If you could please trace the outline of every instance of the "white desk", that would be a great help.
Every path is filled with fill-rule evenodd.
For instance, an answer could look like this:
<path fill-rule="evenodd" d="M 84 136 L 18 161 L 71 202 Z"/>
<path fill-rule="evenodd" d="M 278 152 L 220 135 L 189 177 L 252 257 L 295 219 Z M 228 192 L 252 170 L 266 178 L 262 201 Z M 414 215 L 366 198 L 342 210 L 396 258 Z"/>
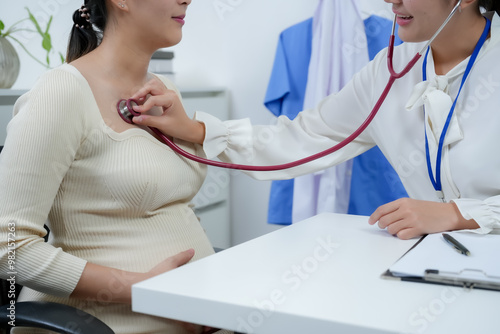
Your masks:
<path fill-rule="evenodd" d="M 201 324 L 251 333 L 273 334 L 286 333 L 342 333 L 482 333 L 500 333 L 500 292 L 467 289 L 429 284 L 384 280 L 379 276 L 417 241 L 401 241 L 367 223 L 367 217 L 324 214 L 290 226 L 148 280 L 134 285 L 132 290 L 134 311 Z"/>

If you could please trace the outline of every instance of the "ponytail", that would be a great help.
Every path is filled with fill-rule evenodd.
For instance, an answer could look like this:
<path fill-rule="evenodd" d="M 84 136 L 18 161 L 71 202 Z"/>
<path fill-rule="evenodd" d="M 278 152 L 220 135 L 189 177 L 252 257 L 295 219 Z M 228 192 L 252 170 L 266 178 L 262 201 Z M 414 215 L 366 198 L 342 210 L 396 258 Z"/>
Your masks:
<path fill-rule="evenodd" d="M 487 11 L 495 11 L 499 16 L 500 14 L 500 0 L 479 0 L 479 6 L 483 8 Z"/>
<path fill-rule="evenodd" d="M 106 25 L 107 17 L 107 12 L 105 0 L 85 0 L 85 4 L 79 9 L 74 12 L 73 17 L 74 24 L 70 33 L 69 42 L 66 57 L 66 62 L 69 63 L 94 50 L 100 43 L 102 39 L 102 35 Z"/>

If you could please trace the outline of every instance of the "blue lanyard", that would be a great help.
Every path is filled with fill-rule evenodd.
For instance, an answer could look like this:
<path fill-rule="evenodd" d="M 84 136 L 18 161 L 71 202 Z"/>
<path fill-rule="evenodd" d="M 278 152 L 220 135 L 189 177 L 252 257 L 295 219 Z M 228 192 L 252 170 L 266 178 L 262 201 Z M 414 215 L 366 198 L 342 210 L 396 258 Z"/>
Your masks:
<path fill-rule="evenodd" d="M 460 88 L 449 113 L 439 140 L 439 143 L 436 161 L 436 175 L 435 179 L 431 164 L 429 148 L 426 129 L 425 129 L 425 142 L 427 166 L 430 179 L 440 199 L 444 201 L 444 195 L 442 190 L 441 175 L 441 162 L 442 150 L 444 145 L 444 141 L 459 97 L 467 78 L 471 71 L 477 57 L 489 34 L 491 22 L 487 17 L 486 20 L 486 25 L 481 37 L 478 42 L 468 63 L 467 67 L 463 76 Z M 427 60 L 430 49 L 429 47 L 426 53 L 423 64 L 423 81 L 427 81 L 427 76 L 426 72 L 427 66 Z"/>

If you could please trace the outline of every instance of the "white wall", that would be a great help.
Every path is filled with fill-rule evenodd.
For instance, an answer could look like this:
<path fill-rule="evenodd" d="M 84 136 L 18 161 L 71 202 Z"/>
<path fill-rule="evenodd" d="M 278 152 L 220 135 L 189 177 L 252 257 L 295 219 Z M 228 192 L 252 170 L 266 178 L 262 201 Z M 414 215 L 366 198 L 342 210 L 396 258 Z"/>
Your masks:
<path fill-rule="evenodd" d="M 187 14 L 183 41 L 172 49 L 175 53 L 174 68 L 178 85 L 182 87 L 200 87 L 207 86 L 226 87 L 230 90 L 232 118 L 250 117 L 255 124 L 270 124 L 274 119 L 262 104 L 270 75 L 279 34 L 286 28 L 312 16 L 319 0 L 193 0 Z M 232 212 L 233 228 L 232 232 L 233 244 L 238 244 L 279 228 L 266 223 L 270 182 L 256 181 L 238 172 L 232 174 Z M 55 15 L 51 30 L 55 49 L 65 53 L 67 39 L 72 23 L 72 14 L 84 1 L 62 0 L 19 0 L 17 1 L 2 1 L 0 5 L 0 17 L 8 26 L 19 19 L 25 16 L 24 6 L 29 6 L 37 18 L 45 24 L 49 15 Z M 38 76 L 45 70 L 33 61 L 18 47 L 22 65 L 20 76 L 13 88 L 26 89 L 32 86 Z M 39 44 L 41 40 L 32 34 L 22 34 L 22 39 L 28 43 L 28 48 L 44 56 Z M 382 0 L 358 0 L 366 8 L 378 11 L 387 7 Z M 55 55 L 51 58 L 57 64 L 58 59 Z"/>

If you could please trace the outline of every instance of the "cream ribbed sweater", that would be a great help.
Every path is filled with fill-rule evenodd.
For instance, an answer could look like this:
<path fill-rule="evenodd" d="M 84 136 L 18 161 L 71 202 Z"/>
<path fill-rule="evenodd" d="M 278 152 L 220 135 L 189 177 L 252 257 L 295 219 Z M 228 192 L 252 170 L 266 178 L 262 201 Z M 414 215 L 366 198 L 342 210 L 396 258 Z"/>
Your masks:
<path fill-rule="evenodd" d="M 15 226 L 16 249 L 15 262 L 16 282 L 24 286 L 19 300 L 47 300 L 73 305 L 99 317 L 118 333 L 185 333 L 180 327 L 171 321 L 133 313 L 129 305 L 113 304 L 68 299 L 79 279 L 87 261 L 97 264 L 135 272 L 146 272 L 166 258 L 186 249 L 195 248 L 197 259 L 213 253 L 212 246 L 190 206 L 190 201 L 200 188 L 205 176 L 205 168 L 179 157 L 146 131 L 136 128 L 117 133 L 105 124 L 87 81 L 73 66 L 65 65 L 44 74 L 31 91 L 21 97 L 15 105 L 15 115 L 9 125 L 5 147 L 0 156 L 0 212 L 1 226 Z M 3 278 L 8 277 L 6 242 L 5 228 L 2 228 L 0 273 Z M 46 220 L 51 231 L 49 243 L 45 243 L 43 226 Z M 181 145 L 190 152 L 200 154 L 194 146 Z M 170 89 L 176 89 L 166 79 L 162 79 Z"/>

